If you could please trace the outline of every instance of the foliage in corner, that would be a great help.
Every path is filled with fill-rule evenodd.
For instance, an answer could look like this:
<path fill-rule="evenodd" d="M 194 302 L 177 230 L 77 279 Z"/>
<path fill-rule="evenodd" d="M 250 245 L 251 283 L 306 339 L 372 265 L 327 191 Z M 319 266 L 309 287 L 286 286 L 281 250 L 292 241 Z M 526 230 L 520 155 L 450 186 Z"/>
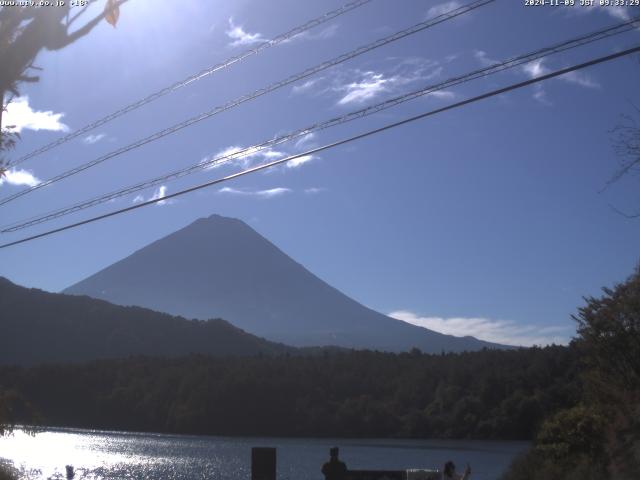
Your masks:
<path fill-rule="evenodd" d="M 551 478 L 576 479 L 603 479 L 630 480 L 640 478 L 640 271 L 636 271 L 627 281 L 612 288 L 605 288 L 601 298 L 590 297 L 585 299 L 586 303 L 574 318 L 578 325 L 578 337 L 572 346 L 576 348 L 585 367 L 584 380 L 585 391 L 581 403 L 554 415 L 545 421 L 538 432 L 533 449 L 515 461 L 502 480 L 539 480 Z"/>

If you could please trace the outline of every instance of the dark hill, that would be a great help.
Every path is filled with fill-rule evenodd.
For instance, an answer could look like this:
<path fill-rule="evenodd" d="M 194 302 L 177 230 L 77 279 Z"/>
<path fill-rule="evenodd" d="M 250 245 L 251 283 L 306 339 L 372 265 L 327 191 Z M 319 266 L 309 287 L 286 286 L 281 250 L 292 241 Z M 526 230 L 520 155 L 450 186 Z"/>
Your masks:
<path fill-rule="evenodd" d="M 67 289 L 65 293 L 87 295 L 122 305 L 138 305 L 176 315 L 202 319 L 221 317 L 254 334 L 276 341 L 298 346 L 324 345 L 397 351 L 402 351 L 417 347 L 426 352 L 477 350 L 485 347 L 498 348 L 502 346 L 481 341 L 472 337 L 456 337 L 442 334 L 387 317 L 360 304 L 329 285 L 314 275 L 240 220 L 214 215 L 198 220 L 186 227 L 155 242 Z"/>
<path fill-rule="evenodd" d="M 296 350 L 283 345 L 273 343 L 249 334 L 223 320 L 190 320 L 138 307 L 122 307 L 88 297 L 56 294 L 18 286 L 0 276 L 0 364 L 34 364 L 48 362 L 77 362 L 95 359 L 126 357 L 132 355 L 167 356 L 173 357 L 194 353 L 208 354 L 216 356 L 231 355 L 242 356 L 291 352 Z"/>

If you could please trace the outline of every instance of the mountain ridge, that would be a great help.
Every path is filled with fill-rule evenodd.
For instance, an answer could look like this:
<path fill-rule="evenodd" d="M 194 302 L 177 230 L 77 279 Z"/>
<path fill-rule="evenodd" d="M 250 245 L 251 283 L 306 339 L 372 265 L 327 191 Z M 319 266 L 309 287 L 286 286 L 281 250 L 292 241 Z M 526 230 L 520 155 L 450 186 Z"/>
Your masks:
<path fill-rule="evenodd" d="M 191 354 L 203 354 L 217 356 L 251 356 L 261 354 L 280 354 L 295 353 L 297 349 L 265 340 L 250 334 L 221 319 L 211 319 L 206 321 L 190 320 L 136 306 L 119 306 L 95 298 L 52 293 L 16 285 L 6 278 L 0 278 L 0 364 L 31 365 L 41 363 L 79 362 L 92 360 L 144 355 L 149 356 L 176 357 Z"/>
<path fill-rule="evenodd" d="M 172 314 L 201 319 L 220 317 L 245 330 L 267 339 L 300 347 L 332 345 L 350 348 L 365 348 L 392 351 L 404 351 L 416 347 L 426 352 L 458 351 L 505 347 L 469 337 L 457 337 L 446 335 L 388 317 L 355 301 L 319 278 L 241 220 L 213 214 L 157 240 L 64 290 L 67 294 L 81 294 L 123 305 L 137 305 Z"/>

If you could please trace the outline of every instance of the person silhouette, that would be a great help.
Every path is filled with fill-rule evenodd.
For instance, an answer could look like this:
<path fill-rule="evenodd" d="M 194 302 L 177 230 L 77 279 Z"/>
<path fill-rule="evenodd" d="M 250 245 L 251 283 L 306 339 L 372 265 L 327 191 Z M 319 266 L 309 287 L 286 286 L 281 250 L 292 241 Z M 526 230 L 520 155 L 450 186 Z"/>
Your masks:
<path fill-rule="evenodd" d="M 339 460 L 338 455 L 339 455 L 339 451 L 338 447 L 334 447 L 330 449 L 330 460 L 323 465 L 321 470 L 326 480 L 342 480 L 346 477 L 347 468 L 345 463 Z"/>
<path fill-rule="evenodd" d="M 468 480 L 471 473 L 471 469 L 468 463 L 462 475 L 456 473 L 455 464 L 451 461 L 447 461 L 444 466 L 442 474 L 442 480 Z"/>

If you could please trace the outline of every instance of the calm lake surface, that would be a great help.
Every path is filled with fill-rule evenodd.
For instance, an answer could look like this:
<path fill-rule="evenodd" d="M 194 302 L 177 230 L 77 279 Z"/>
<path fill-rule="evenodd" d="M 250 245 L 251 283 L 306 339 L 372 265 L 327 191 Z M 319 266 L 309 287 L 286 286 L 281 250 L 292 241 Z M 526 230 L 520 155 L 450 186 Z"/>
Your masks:
<path fill-rule="evenodd" d="M 324 439 L 240 438 L 133 433 L 65 429 L 48 429 L 33 437 L 19 431 L 12 436 L 0 439 L 0 457 L 17 467 L 26 479 L 64 479 L 65 465 L 74 465 L 77 479 L 143 479 L 148 480 L 185 479 L 248 480 L 250 476 L 250 456 L 252 446 L 277 447 L 278 476 L 279 480 L 324 480 L 319 469 L 328 458 L 328 449 L 334 445 L 340 447 L 340 455 L 350 469 L 377 469 L 439 468 L 449 459 L 454 460 L 460 471 L 468 461 L 473 469 L 472 480 L 495 480 L 503 473 L 515 455 L 525 450 L 529 444 L 522 442 L 485 442 L 481 441 Z"/>

